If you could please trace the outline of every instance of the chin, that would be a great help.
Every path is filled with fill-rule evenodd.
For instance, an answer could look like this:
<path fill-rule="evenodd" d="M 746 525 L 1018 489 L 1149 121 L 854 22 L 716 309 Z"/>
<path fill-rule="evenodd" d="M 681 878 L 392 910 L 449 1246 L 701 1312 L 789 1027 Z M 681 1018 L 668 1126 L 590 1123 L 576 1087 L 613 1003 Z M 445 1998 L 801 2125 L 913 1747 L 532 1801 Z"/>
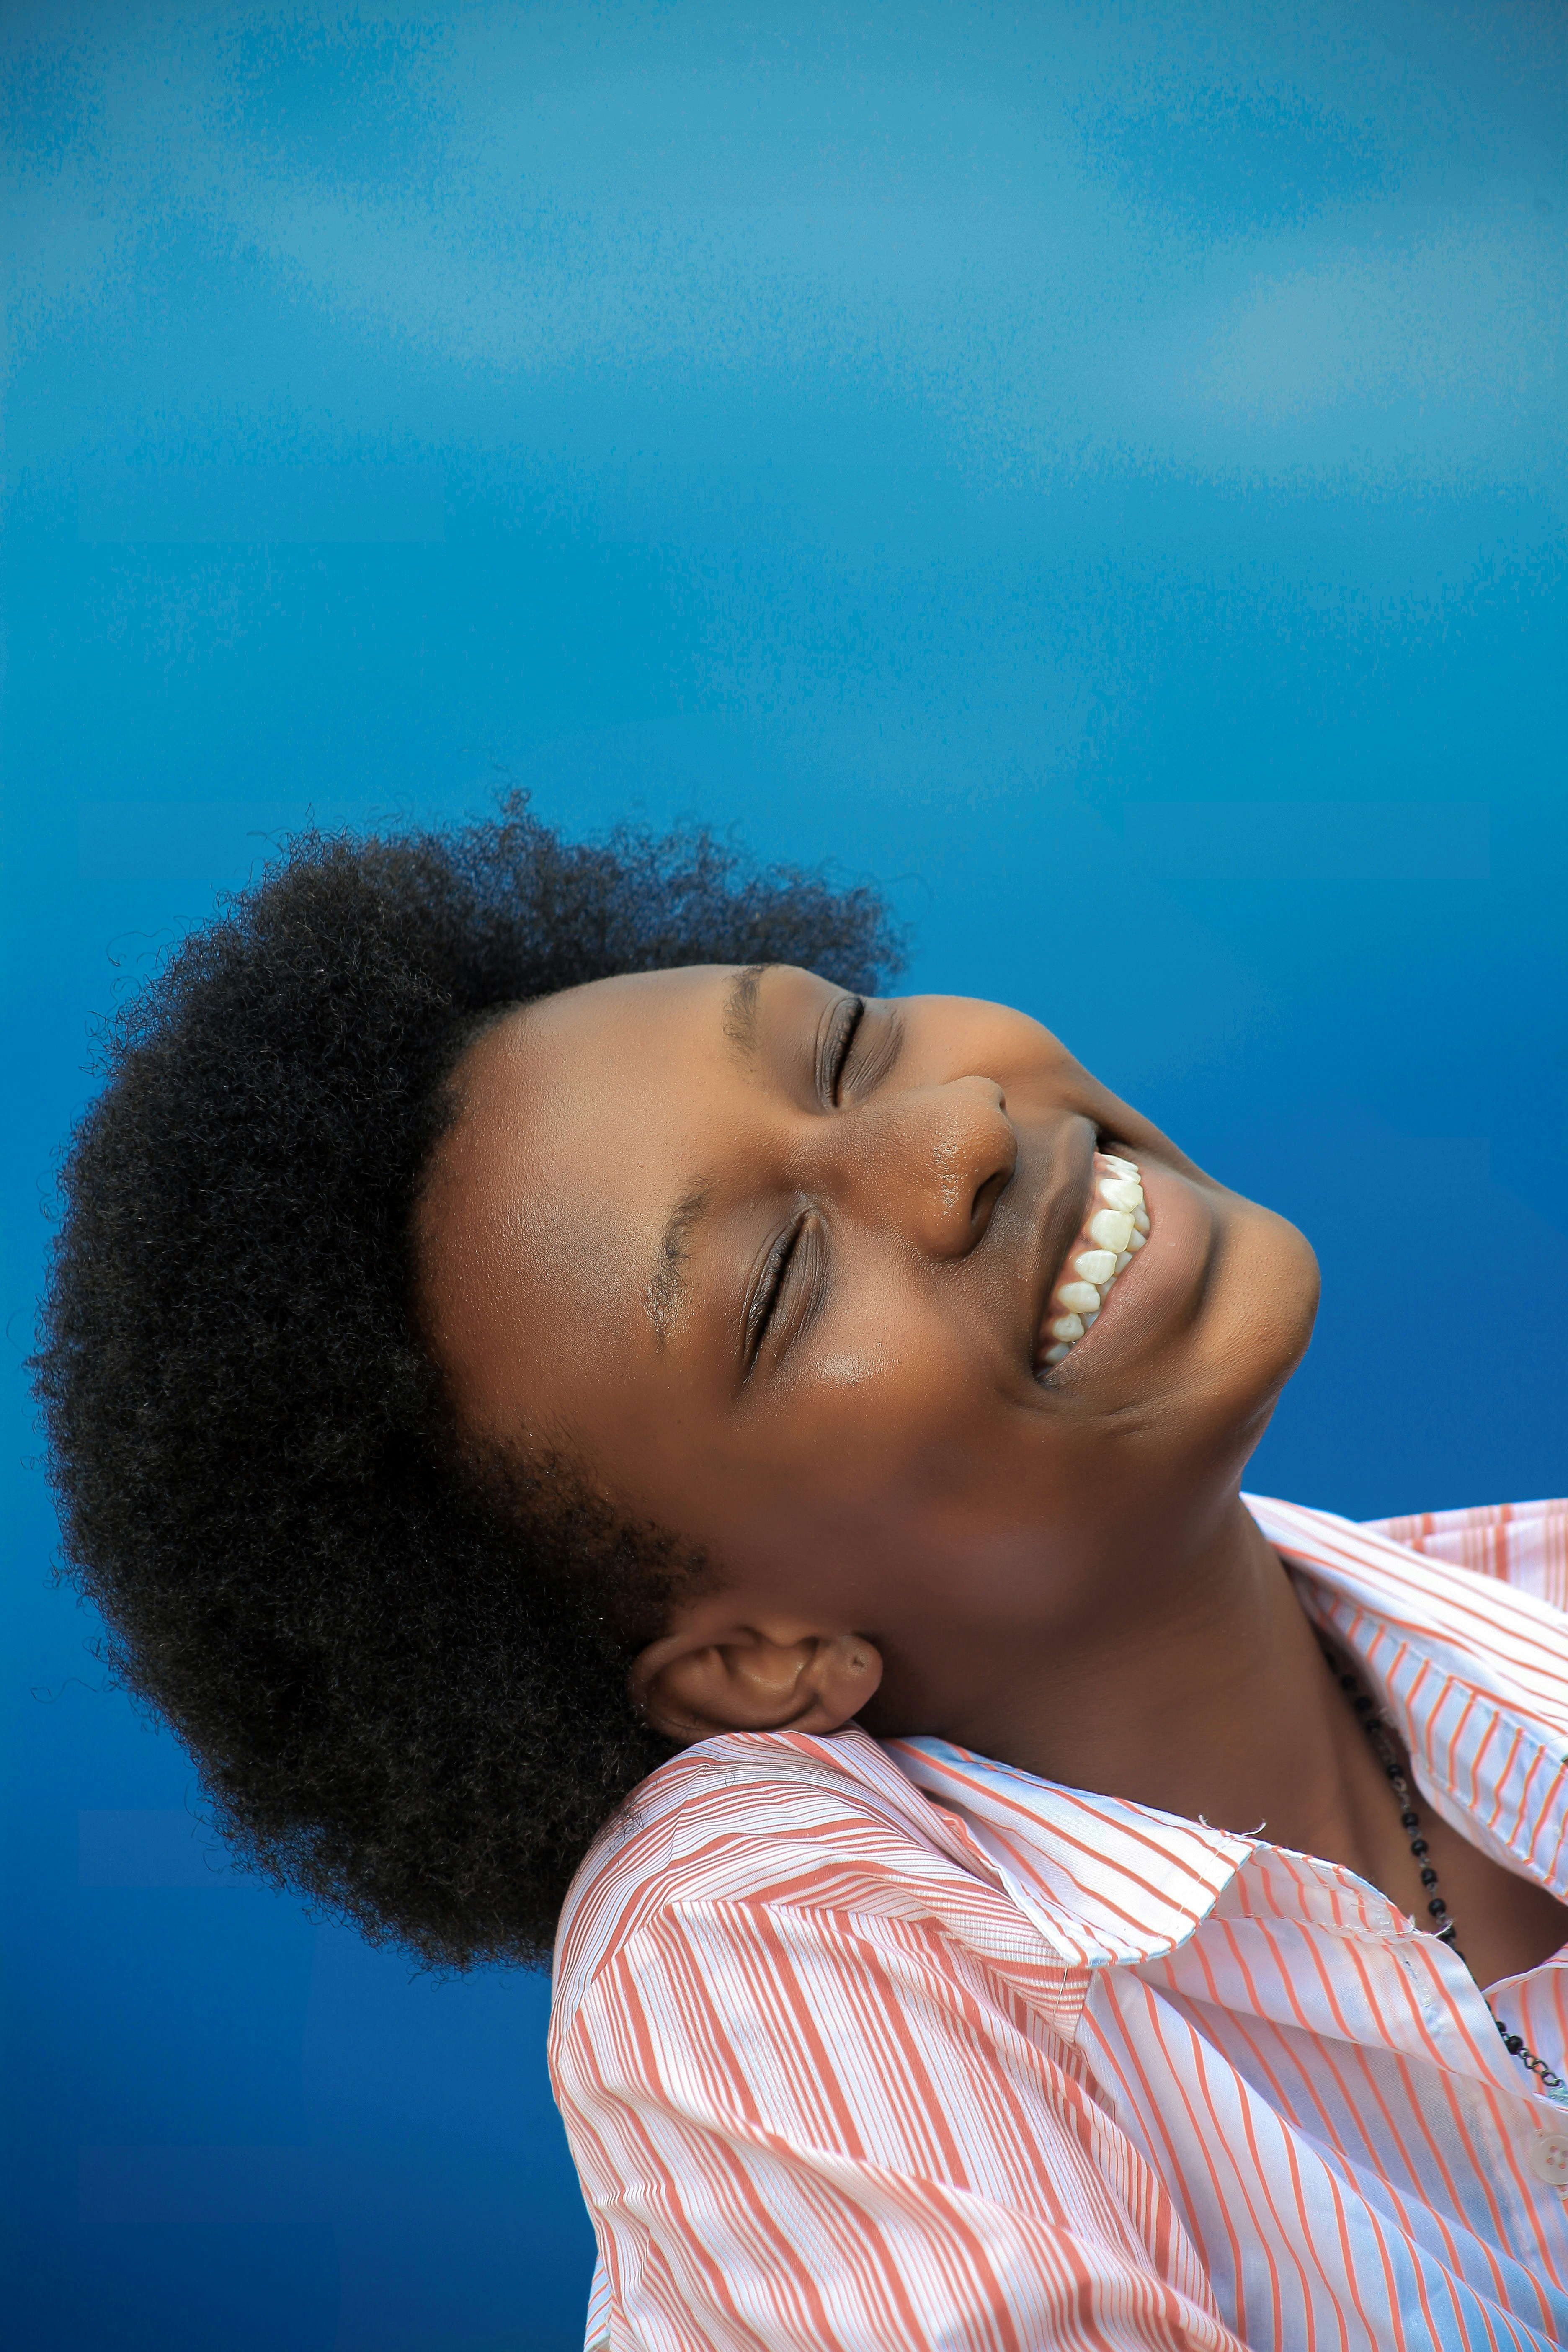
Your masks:
<path fill-rule="evenodd" d="M 1233 1195 L 1236 1202 L 1221 1271 L 1223 1308 L 1214 1335 L 1221 1382 L 1248 1453 L 1258 1440 L 1283 1388 L 1306 1351 L 1314 1325 L 1321 1288 L 1321 1272 L 1315 1254 L 1303 1233 L 1278 1213 Z"/>

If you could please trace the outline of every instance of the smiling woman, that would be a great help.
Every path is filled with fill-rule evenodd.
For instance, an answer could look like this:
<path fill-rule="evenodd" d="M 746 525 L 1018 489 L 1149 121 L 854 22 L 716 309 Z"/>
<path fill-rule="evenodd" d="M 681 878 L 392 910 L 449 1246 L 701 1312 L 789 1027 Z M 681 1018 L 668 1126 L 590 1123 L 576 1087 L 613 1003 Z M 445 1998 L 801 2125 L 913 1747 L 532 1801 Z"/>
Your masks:
<path fill-rule="evenodd" d="M 705 841 L 568 847 L 513 805 L 497 826 L 384 843 L 307 843 L 181 953 L 116 1030 L 109 1086 L 76 1139 L 39 1370 L 73 1561 L 110 1621 L 118 1664 L 192 1745 L 228 1832 L 260 1866 L 437 1960 L 527 1956 L 556 1928 L 553 2073 L 602 2252 L 591 2329 L 618 2346 L 896 2347 L 1560 2343 L 1568 2330 L 1568 2140 L 1552 2097 L 1568 2066 L 1568 1624 L 1539 1593 L 1563 1561 L 1568 1514 L 1552 1506 L 1454 1522 L 1383 1533 L 1240 1495 L 1242 1469 L 1310 1336 L 1318 1270 L 1294 1228 L 1213 1180 L 1022 1013 L 963 998 L 879 996 L 893 946 L 877 903 L 790 873 L 747 881 Z"/>

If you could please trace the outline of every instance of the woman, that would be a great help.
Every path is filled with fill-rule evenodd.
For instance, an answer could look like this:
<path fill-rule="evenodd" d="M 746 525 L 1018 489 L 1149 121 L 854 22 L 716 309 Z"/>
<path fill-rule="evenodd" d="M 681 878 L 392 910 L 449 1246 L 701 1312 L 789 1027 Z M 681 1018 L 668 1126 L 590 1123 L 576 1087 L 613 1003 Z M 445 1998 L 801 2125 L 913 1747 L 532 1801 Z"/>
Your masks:
<path fill-rule="evenodd" d="M 39 1369 L 72 1561 L 108 1618 L 117 1664 L 192 1745 L 226 1830 L 259 1865 L 440 1963 L 538 1952 L 557 1928 L 553 2074 L 602 2252 L 589 2334 L 616 2347 L 1551 2345 L 1568 2337 L 1568 2132 L 1564 2124 L 1568 1628 L 1539 1592 L 1565 1562 L 1560 1507 L 1424 1526 L 1412 1545 L 1238 1494 L 1243 1466 L 1310 1335 L 1317 1269 L 1294 1229 L 1215 1184 L 1025 1016 L 965 1000 L 877 998 L 893 946 L 876 904 L 786 874 L 746 884 L 703 842 L 569 849 L 513 804 L 494 827 L 361 845 L 312 842 L 191 943 L 119 1024 L 108 1087 L 75 1141 Z M 1397 1214 L 1395 1171 L 1368 1171 L 1369 1220 Z"/>

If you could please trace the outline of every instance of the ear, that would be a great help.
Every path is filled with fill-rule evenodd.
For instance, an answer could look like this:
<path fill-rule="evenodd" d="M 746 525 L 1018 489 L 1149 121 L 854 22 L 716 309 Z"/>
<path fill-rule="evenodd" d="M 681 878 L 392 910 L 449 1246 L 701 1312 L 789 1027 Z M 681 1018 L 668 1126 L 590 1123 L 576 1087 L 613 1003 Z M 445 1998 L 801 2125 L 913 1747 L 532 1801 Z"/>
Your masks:
<path fill-rule="evenodd" d="M 653 1728 L 685 1746 L 725 1731 L 795 1729 L 817 1733 L 839 1729 L 868 1704 L 882 1678 L 882 1658 L 875 1646 L 858 1635 L 804 1629 L 800 1624 L 775 1621 L 673 1634 L 647 1646 L 634 1664 L 628 1682 L 632 1697 Z"/>

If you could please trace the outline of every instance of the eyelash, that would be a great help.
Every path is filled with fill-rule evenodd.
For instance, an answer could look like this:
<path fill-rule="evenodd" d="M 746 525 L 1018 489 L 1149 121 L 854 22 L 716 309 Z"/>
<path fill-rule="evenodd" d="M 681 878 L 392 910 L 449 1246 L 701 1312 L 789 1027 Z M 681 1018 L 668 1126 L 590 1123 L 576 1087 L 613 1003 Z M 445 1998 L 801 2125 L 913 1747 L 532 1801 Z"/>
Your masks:
<path fill-rule="evenodd" d="M 865 1000 L 858 995 L 844 999 L 835 1015 L 829 1036 L 830 1065 L 825 1074 L 826 1081 L 825 1091 L 830 1102 L 837 1104 L 851 1051 L 866 1011 Z"/>
<path fill-rule="evenodd" d="M 746 1360 L 748 1371 L 759 1354 L 782 1292 L 788 1269 L 805 1233 L 806 1221 L 803 1215 L 776 1244 L 752 1310 Z"/>

